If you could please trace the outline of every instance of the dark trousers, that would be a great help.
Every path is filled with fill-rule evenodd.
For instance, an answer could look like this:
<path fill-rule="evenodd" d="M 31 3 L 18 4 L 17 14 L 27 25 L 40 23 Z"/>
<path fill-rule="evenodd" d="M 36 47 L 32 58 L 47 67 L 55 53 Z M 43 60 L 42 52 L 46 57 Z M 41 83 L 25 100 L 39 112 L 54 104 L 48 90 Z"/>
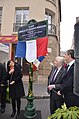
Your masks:
<path fill-rule="evenodd" d="M 12 109 L 15 114 L 16 110 L 17 110 L 17 113 L 20 113 L 21 102 L 20 98 L 15 98 L 17 99 L 13 98 L 12 99 Z M 17 109 L 16 108 L 17 106 Z"/>
<path fill-rule="evenodd" d="M 64 100 L 62 96 L 58 96 L 56 99 L 55 95 L 50 95 L 50 113 L 53 114 L 57 109 L 61 107 L 62 104 L 63 106 Z"/>
<path fill-rule="evenodd" d="M 65 101 L 67 108 L 74 106 L 75 106 L 79 107 L 79 96 L 76 95 L 72 92 L 67 93 L 65 96 L 64 94 L 65 100 Z"/>
<path fill-rule="evenodd" d="M 1 96 L 0 94 L 1 98 L 1 108 L 5 108 L 6 104 L 6 87 L 0 87 L 1 89 Z"/>

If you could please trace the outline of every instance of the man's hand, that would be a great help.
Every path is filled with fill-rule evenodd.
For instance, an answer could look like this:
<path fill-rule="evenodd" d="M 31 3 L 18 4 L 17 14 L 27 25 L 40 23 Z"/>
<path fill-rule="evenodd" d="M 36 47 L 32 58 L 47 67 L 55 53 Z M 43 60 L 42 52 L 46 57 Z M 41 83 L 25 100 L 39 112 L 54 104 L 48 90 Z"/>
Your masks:
<path fill-rule="evenodd" d="M 15 82 L 15 81 L 13 81 L 9 83 L 11 84 L 9 85 L 13 85 Z"/>
<path fill-rule="evenodd" d="M 60 91 L 58 91 L 57 94 L 60 95 L 61 95 Z"/>
<path fill-rule="evenodd" d="M 51 90 L 56 87 L 55 86 L 55 85 L 50 85 L 49 84 L 48 89 Z"/>
<path fill-rule="evenodd" d="M 1 84 L 1 86 L 6 86 L 3 84 Z"/>

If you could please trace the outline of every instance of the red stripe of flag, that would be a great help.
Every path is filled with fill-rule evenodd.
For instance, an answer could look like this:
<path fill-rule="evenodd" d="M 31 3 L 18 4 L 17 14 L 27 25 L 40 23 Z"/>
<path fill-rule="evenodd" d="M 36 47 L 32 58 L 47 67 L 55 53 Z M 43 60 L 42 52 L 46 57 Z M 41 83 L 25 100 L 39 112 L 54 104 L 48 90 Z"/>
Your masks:
<path fill-rule="evenodd" d="M 45 38 L 40 38 L 36 40 L 37 44 L 37 57 L 44 56 L 46 56 L 48 53 L 47 49 L 48 45 L 48 37 L 43 37 Z"/>

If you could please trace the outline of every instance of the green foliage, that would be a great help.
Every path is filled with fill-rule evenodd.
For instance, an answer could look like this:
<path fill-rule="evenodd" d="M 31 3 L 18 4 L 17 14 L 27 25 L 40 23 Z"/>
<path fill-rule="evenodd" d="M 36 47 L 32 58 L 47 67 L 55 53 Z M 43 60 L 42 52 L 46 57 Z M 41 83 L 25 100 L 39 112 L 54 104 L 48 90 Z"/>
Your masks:
<path fill-rule="evenodd" d="M 63 106 L 62 104 L 61 108 L 58 108 L 55 112 L 55 113 L 49 116 L 48 115 L 48 119 L 79 119 L 79 107 L 74 106 L 74 107 L 67 108 L 65 102 Z"/>

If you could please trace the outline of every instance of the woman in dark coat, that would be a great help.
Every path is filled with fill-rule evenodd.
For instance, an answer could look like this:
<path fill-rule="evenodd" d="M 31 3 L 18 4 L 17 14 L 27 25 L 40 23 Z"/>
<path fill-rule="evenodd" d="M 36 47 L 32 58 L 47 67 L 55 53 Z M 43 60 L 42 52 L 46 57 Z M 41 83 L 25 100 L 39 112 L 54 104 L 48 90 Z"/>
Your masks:
<path fill-rule="evenodd" d="M 17 119 L 20 113 L 21 99 L 20 98 L 25 95 L 24 90 L 24 89 L 22 81 L 22 75 L 21 68 L 19 67 L 15 64 L 14 63 L 12 60 L 9 60 L 7 64 L 7 77 L 9 80 L 9 93 L 10 97 L 12 100 L 12 112 L 11 117 L 14 117 L 16 112 L 16 102 L 17 104 L 17 112 L 16 119 Z"/>

